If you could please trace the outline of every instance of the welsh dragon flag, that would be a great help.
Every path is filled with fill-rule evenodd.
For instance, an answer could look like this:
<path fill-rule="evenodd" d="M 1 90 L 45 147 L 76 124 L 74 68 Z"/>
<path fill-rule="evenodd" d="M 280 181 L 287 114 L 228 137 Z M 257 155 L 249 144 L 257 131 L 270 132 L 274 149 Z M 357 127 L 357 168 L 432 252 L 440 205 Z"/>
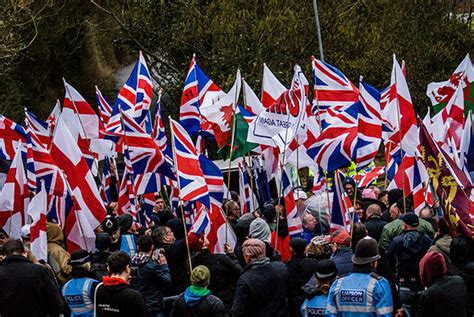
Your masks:
<path fill-rule="evenodd" d="M 442 82 L 433 82 L 428 85 L 426 94 L 430 98 L 436 114 L 443 109 L 454 94 L 458 86 L 461 85 L 464 92 L 464 111 L 466 115 L 470 110 L 474 111 L 474 68 L 471 59 L 468 53 L 463 60 L 454 71 L 449 80 Z"/>

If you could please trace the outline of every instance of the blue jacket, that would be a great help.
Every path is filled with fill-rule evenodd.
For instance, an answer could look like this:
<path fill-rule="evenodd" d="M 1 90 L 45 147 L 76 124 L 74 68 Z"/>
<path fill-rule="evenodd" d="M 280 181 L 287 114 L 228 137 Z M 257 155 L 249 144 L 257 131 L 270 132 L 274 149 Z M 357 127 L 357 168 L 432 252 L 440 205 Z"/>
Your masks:
<path fill-rule="evenodd" d="M 326 307 L 327 303 L 328 295 L 322 293 L 315 296 L 310 299 L 306 299 L 303 303 L 301 307 L 301 313 L 303 317 L 310 317 L 325 316 Z"/>
<path fill-rule="evenodd" d="M 393 301 L 389 282 L 384 278 L 372 272 L 368 268 L 364 273 L 363 270 L 339 277 L 332 285 L 330 289 L 326 309 L 326 316 L 333 317 L 337 316 L 352 317 L 365 317 L 378 316 L 387 317 L 392 316 L 393 308 Z"/>
<path fill-rule="evenodd" d="M 340 248 L 332 255 L 331 260 L 333 260 L 336 265 L 338 271 L 338 275 L 340 276 L 352 272 L 352 259 L 353 253 L 352 249 L 348 246 L 344 246 Z"/>
<path fill-rule="evenodd" d="M 122 234 L 121 237 L 120 251 L 122 251 L 126 253 L 131 257 L 132 257 L 137 253 L 137 249 L 135 241 L 134 236 L 133 234 Z"/>
<path fill-rule="evenodd" d="M 69 281 L 63 286 L 62 293 L 71 311 L 71 316 L 74 317 L 92 317 L 94 312 L 94 290 L 98 283 L 96 280 L 86 277 L 80 278 L 74 278 Z"/>

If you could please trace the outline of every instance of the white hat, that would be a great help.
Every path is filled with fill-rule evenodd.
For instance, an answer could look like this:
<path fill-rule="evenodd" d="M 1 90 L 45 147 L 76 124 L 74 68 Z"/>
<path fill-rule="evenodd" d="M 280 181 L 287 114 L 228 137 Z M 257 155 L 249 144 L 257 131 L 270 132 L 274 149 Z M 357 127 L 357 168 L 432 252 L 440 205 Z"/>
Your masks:
<path fill-rule="evenodd" d="M 30 239 L 30 226 L 31 225 L 27 224 L 25 225 L 21 228 L 21 232 L 20 233 L 22 238 L 25 239 Z"/>
<path fill-rule="evenodd" d="M 299 198 L 300 199 L 306 200 L 308 198 L 306 193 L 302 190 L 299 189 L 295 190 L 294 191 L 294 199 L 296 202 Z"/>

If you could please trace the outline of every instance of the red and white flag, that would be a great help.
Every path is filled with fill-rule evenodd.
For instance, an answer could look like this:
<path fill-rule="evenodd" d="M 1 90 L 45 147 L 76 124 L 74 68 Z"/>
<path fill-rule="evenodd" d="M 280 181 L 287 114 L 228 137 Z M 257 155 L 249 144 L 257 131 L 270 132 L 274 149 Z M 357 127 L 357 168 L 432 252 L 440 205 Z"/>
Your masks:
<path fill-rule="evenodd" d="M 10 238 L 19 239 L 21 228 L 27 218 L 27 208 L 30 201 L 26 175 L 23 164 L 21 150 L 22 144 L 20 142 L 11 165 L 4 185 L 0 194 L 0 228 L 3 228 Z"/>
<path fill-rule="evenodd" d="M 28 207 L 28 215 L 32 218 L 32 222 L 30 226 L 30 231 L 31 251 L 35 257 L 39 260 L 43 260 L 47 263 L 48 253 L 46 226 L 46 217 L 48 209 L 47 204 L 47 193 L 43 182 L 42 184 L 41 191 L 34 196 L 30 203 Z"/>
<path fill-rule="evenodd" d="M 264 108 L 268 108 L 273 105 L 278 98 L 287 90 L 285 86 L 279 81 L 271 71 L 265 63 L 264 66 L 264 70 L 262 84 L 262 104 Z"/>
<path fill-rule="evenodd" d="M 59 168 L 63 170 L 69 184 L 72 196 L 75 198 L 79 209 L 83 212 L 91 227 L 94 229 L 99 226 L 106 216 L 106 211 L 97 186 L 91 171 L 87 163 L 82 154 L 80 149 L 72 136 L 66 123 L 61 116 L 57 124 L 57 130 L 52 141 L 51 155 Z"/>

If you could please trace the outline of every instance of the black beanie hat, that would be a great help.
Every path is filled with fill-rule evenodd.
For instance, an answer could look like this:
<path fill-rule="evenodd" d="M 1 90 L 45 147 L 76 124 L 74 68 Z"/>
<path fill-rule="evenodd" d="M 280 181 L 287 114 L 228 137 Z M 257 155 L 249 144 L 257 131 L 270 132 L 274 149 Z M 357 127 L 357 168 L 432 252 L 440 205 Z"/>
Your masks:
<path fill-rule="evenodd" d="M 356 186 L 356 183 L 353 178 L 348 176 L 349 177 L 344 178 L 343 182 L 342 183 L 344 187 L 347 183 L 348 184 L 352 185 L 355 190 Z"/>
<path fill-rule="evenodd" d="M 129 230 L 132 226 L 133 222 L 133 216 L 130 214 L 124 214 L 120 216 L 118 220 L 120 226 L 121 232 L 125 232 Z"/>
<path fill-rule="evenodd" d="M 306 246 L 306 240 L 302 238 L 294 238 L 290 240 L 290 246 L 294 251 L 294 252 L 298 254 L 302 254 L 305 252 Z"/>
<path fill-rule="evenodd" d="M 111 243 L 111 238 L 108 233 L 102 232 L 104 233 L 98 233 L 96 236 L 95 243 L 96 249 L 100 251 L 104 251 L 108 249 L 110 247 Z"/>
<path fill-rule="evenodd" d="M 387 195 L 389 206 L 391 206 L 397 202 L 397 201 L 403 197 L 403 191 L 400 189 L 393 189 L 389 191 Z"/>

